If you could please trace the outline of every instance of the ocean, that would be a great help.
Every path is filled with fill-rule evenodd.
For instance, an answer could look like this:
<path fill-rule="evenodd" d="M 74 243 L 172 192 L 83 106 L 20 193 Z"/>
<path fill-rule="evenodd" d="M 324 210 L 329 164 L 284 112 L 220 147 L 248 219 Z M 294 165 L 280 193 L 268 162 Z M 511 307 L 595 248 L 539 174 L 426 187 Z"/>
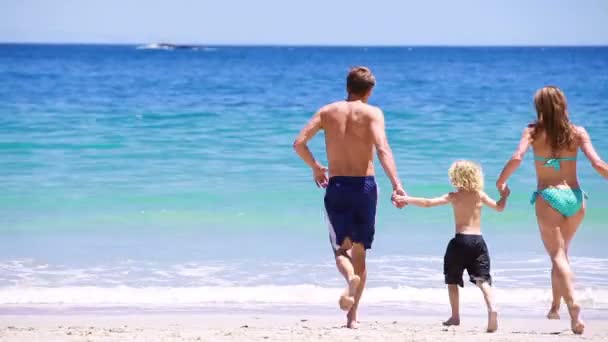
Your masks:
<path fill-rule="evenodd" d="M 388 135 L 406 191 L 416 196 L 435 196 L 450 191 L 446 170 L 454 160 L 465 158 L 482 163 L 489 195 L 498 196 L 493 185 L 501 169 L 516 147 L 523 128 L 536 118 L 532 98 L 535 90 L 550 83 L 561 87 L 568 96 L 572 120 L 587 128 L 599 153 L 608 159 L 608 47 L 568 48 L 530 47 L 523 48 L 337 47 L 213 47 L 169 50 L 139 49 L 135 46 L 2 44 L 0 48 L 0 303 L 6 312 L 29 308 L 104 308 L 160 310 L 280 309 L 307 308 L 337 312 L 337 300 L 344 285 L 335 268 L 323 212 L 323 191 L 315 188 L 310 171 L 292 150 L 292 142 L 302 126 L 321 105 L 345 98 L 345 77 L 350 66 L 369 65 L 378 80 L 370 102 L 384 109 Z M 414 309 L 447 311 L 448 303 L 442 272 L 442 258 L 447 243 L 454 233 L 451 208 L 393 208 L 390 203 L 390 184 L 377 164 L 380 198 L 374 247 L 369 253 L 369 279 L 362 306 L 371 313 Z M 497 303 L 518 313 L 541 314 L 550 304 L 550 263 L 541 242 L 529 198 L 536 185 L 531 154 L 509 183 L 513 192 L 504 214 L 484 210 L 482 229 L 490 249 Z M 589 195 L 588 214 L 570 250 L 577 293 L 587 313 L 608 315 L 608 253 L 605 247 L 608 236 L 608 182 L 595 173 L 581 153 L 579 170 L 583 187 Z M 484 312 L 481 294 L 469 282 L 461 298 L 467 309 Z M 322 133 L 310 143 L 316 156 L 325 162 Z"/>

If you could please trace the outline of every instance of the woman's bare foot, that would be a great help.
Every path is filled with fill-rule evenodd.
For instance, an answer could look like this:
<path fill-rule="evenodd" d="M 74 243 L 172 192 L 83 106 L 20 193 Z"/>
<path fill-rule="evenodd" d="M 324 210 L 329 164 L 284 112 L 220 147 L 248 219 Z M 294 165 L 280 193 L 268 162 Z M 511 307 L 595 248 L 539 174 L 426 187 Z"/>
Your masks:
<path fill-rule="evenodd" d="M 460 318 L 458 317 L 450 317 L 448 320 L 442 323 L 444 327 L 445 326 L 459 326 L 460 324 Z"/>
<path fill-rule="evenodd" d="M 558 303 L 558 305 L 552 304 L 552 305 L 549 312 L 548 311 L 547 318 L 550 320 L 559 320 L 560 318 L 559 311 L 560 307 Z"/>
<path fill-rule="evenodd" d="M 497 331 L 498 325 L 498 320 L 497 318 L 498 314 L 496 311 L 492 311 L 488 313 L 488 321 L 487 332 L 490 333 Z"/>
<path fill-rule="evenodd" d="M 360 276 L 355 275 L 349 279 L 348 287 L 340 298 L 339 303 L 340 308 L 344 311 L 349 311 L 352 307 L 354 305 L 355 301 L 354 297 L 359 286 L 360 282 Z"/>
<path fill-rule="evenodd" d="M 581 310 L 579 305 L 577 304 L 571 304 L 568 309 L 570 314 L 571 320 L 571 329 L 573 333 L 578 335 L 583 334 L 585 326 L 583 321 L 580 317 L 580 312 Z"/>

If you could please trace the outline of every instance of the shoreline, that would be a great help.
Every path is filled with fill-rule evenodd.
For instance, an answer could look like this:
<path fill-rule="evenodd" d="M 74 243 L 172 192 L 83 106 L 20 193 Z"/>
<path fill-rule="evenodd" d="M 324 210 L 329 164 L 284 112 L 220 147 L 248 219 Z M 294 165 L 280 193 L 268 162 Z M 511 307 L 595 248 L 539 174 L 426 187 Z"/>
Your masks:
<path fill-rule="evenodd" d="M 271 305 L 265 304 L 235 304 L 152 306 L 148 305 L 134 306 L 117 305 L 85 306 L 45 304 L 27 305 L 12 305 L 2 304 L 0 308 L 0 317 L 57 316 L 128 316 L 132 315 L 147 316 L 218 316 L 235 314 L 241 316 L 269 315 L 286 316 L 340 316 L 341 312 L 337 306 L 296 304 Z M 360 311 L 365 317 L 382 319 L 399 316 L 408 317 L 441 317 L 450 313 L 450 305 L 418 305 L 414 304 L 408 305 L 399 304 L 371 305 L 364 303 Z M 502 317 L 510 319 L 537 319 L 544 318 L 549 307 L 549 303 L 545 305 L 528 308 L 513 306 L 498 306 L 498 311 Z M 477 305 L 461 305 L 460 309 L 462 317 L 485 317 L 485 307 L 482 302 Z M 582 306 L 583 318 L 595 320 L 608 320 L 608 310 L 604 309 L 591 308 Z M 563 303 L 560 312 L 563 318 L 567 316 L 567 309 Z"/>
<path fill-rule="evenodd" d="M 552 321 L 545 319 L 527 319 L 507 317 L 499 317 L 499 330 L 491 335 L 485 332 L 486 318 L 463 316 L 461 326 L 445 328 L 440 324 L 446 317 L 409 315 L 380 316 L 362 315 L 360 330 L 343 329 L 344 316 L 337 312 L 331 315 L 307 314 L 281 314 L 271 313 L 249 314 L 166 314 L 152 315 L 138 314 L 92 315 L 71 314 L 67 315 L 0 315 L 0 341 L 42 340 L 65 341 L 280 341 L 350 341 L 354 340 L 373 341 L 488 341 L 572 341 L 581 339 L 570 332 L 568 320 Z M 608 319 L 586 319 L 587 328 L 583 337 L 589 341 L 602 341 L 608 339 Z"/>

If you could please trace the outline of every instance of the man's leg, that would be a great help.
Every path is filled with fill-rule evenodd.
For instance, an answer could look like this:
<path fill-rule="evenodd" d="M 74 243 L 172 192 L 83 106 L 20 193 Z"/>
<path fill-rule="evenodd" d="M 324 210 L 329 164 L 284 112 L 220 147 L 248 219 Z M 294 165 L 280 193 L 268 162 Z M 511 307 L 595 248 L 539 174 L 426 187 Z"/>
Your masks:
<path fill-rule="evenodd" d="M 355 297 L 360 281 L 360 277 L 355 274 L 354 268 L 348 251 L 352 248 L 352 244 L 349 238 L 346 238 L 340 248 L 335 253 L 335 259 L 338 270 L 342 275 L 346 281 L 348 285 L 346 289 L 340 298 L 339 303 L 340 308 L 345 311 L 349 311 L 355 303 Z"/>
<path fill-rule="evenodd" d="M 351 251 L 351 256 L 352 264 L 354 268 L 355 275 L 359 277 L 360 281 L 355 294 L 354 299 L 354 304 L 350 310 L 347 315 L 347 327 L 354 329 L 358 328 L 357 313 L 358 308 L 361 297 L 365 286 L 367 273 L 366 268 L 366 251 L 363 245 L 359 243 L 353 243 Z"/>
<path fill-rule="evenodd" d="M 480 288 L 482 292 L 487 306 L 488 314 L 488 321 L 487 332 L 495 332 L 497 329 L 497 315 L 498 315 L 493 302 L 492 291 L 490 284 L 486 281 L 478 280 L 476 284 Z"/>

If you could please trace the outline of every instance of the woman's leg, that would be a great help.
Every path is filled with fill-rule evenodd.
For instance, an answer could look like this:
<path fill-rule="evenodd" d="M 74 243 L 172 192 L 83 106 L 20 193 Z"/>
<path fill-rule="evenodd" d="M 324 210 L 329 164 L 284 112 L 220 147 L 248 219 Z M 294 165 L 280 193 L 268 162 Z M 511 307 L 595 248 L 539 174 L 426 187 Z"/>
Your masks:
<path fill-rule="evenodd" d="M 579 319 L 580 308 L 574 298 L 574 291 L 572 281 L 572 273 L 567 258 L 565 240 L 562 233 L 562 226 L 567 226 L 566 220 L 561 214 L 556 211 L 543 199 L 539 197 L 536 206 L 536 213 L 542 239 L 545 247 L 552 261 L 552 265 L 555 270 L 558 288 L 568 307 L 571 318 L 571 328 L 574 333 L 581 334 L 584 329 L 584 323 Z M 580 213 L 576 215 L 585 215 Z"/>
<path fill-rule="evenodd" d="M 559 284 L 558 276 L 556 268 L 552 266 L 551 271 L 552 298 L 552 303 L 549 311 L 546 317 L 551 320 L 559 320 L 560 318 L 559 312 L 561 301 L 561 294 L 562 290 Z"/>
<path fill-rule="evenodd" d="M 563 237 L 565 246 L 566 259 L 569 263 L 569 249 L 571 242 L 575 235 L 585 215 L 585 208 L 584 204 L 580 211 L 575 215 L 562 222 L 560 229 Z M 559 285 L 558 276 L 556 269 L 552 267 L 551 277 L 552 281 L 552 289 L 553 299 L 551 307 L 546 317 L 550 319 L 560 319 L 559 310 L 562 296 L 561 295 L 562 290 Z"/>

